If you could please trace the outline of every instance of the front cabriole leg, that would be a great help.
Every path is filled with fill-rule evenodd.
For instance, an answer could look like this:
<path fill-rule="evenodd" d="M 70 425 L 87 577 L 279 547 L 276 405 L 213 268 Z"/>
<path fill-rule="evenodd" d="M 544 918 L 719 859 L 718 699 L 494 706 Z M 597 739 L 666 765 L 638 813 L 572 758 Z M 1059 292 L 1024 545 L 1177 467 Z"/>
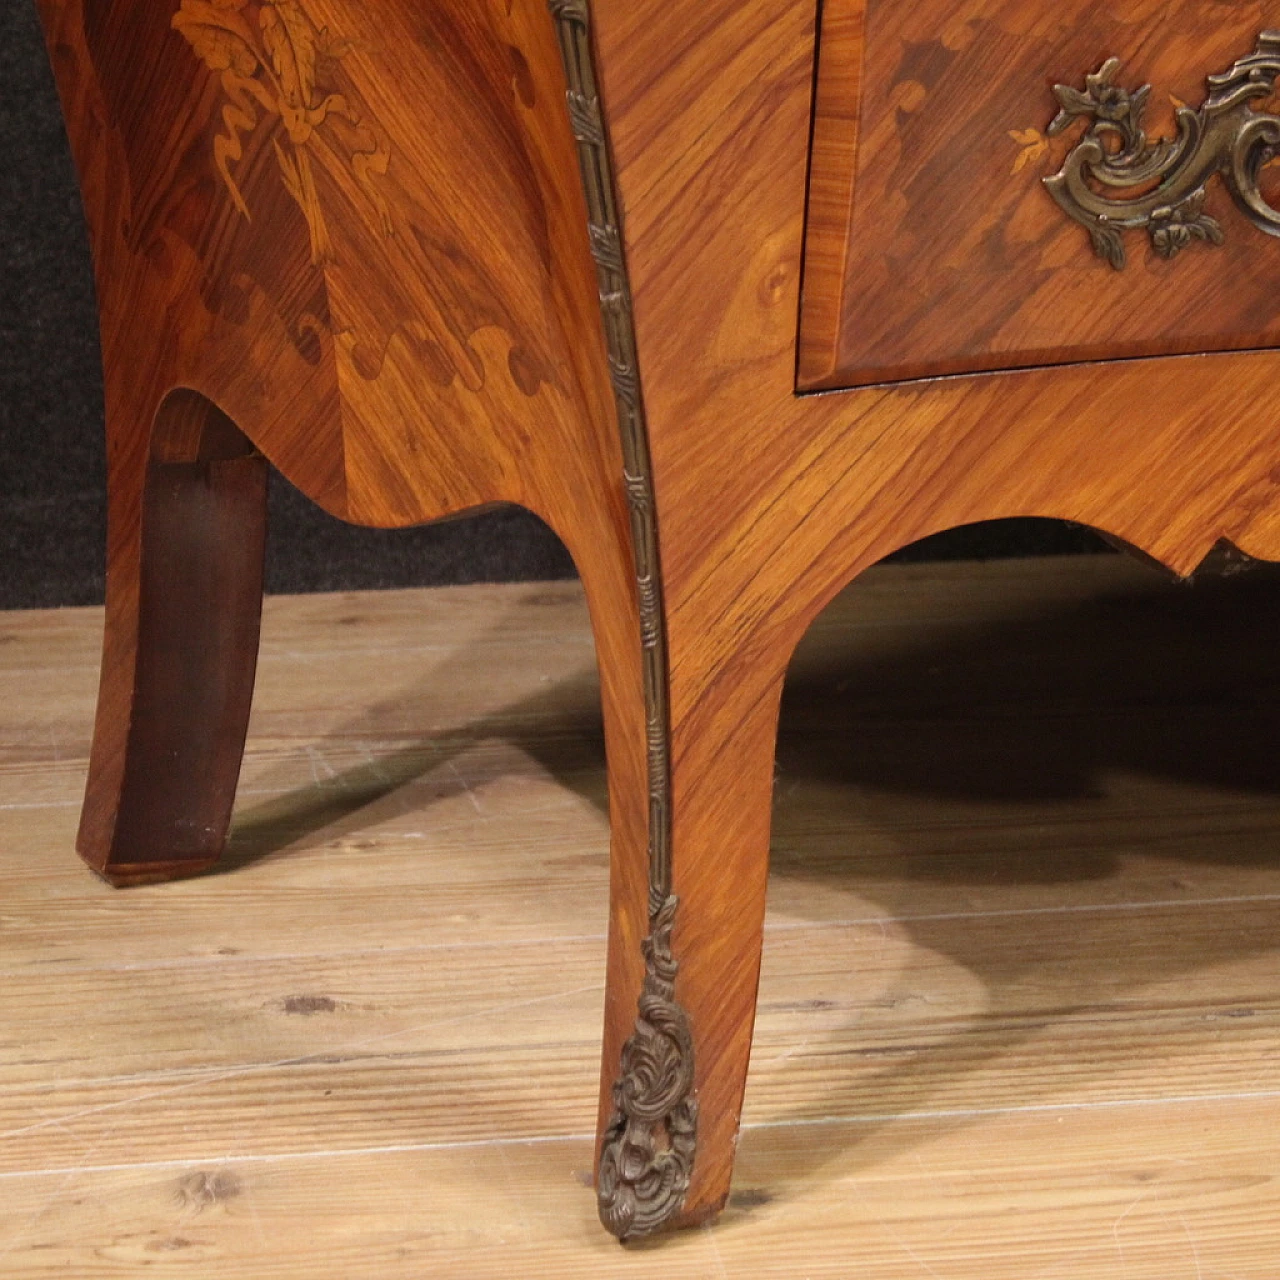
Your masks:
<path fill-rule="evenodd" d="M 671 941 L 679 902 L 672 889 L 668 677 L 662 590 L 651 469 L 620 220 L 592 54 L 587 0 L 549 0 L 565 64 L 568 111 L 578 149 L 588 214 L 588 236 L 597 271 L 601 307 L 621 436 L 635 552 L 644 666 L 649 782 L 649 935 L 643 943 L 644 977 L 635 1029 L 624 1046 L 612 1095 L 612 1111 L 601 1134 L 597 1182 L 599 1210 L 602 1223 L 622 1240 L 650 1234 L 676 1223 L 683 1208 L 697 1151 L 698 1104 L 694 1094 L 694 1034 L 689 1019 L 676 997 L 678 966 Z"/>

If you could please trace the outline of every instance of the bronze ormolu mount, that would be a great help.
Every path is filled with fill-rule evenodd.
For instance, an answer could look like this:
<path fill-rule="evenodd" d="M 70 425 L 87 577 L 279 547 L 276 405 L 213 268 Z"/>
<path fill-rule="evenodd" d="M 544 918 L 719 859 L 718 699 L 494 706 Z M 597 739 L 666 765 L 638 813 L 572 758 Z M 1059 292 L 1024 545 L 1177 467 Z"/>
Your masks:
<path fill-rule="evenodd" d="M 1195 240 L 1221 246 L 1226 236 L 1219 222 L 1204 212 L 1207 183 L 1219 173 L 1238 206 L 1254 225 L 1272 236 L 1280 236 L 1280 211 L 1268 204 L 1259 187 L 1260 170 L 1280 153 L 1280 117 L 1253 109 L 1255 104 L 1274 95 L 1280 72 L 1280 30 L 1261 33 L 1255 51 L 1235 63 L 1228 72 L 1208 77 L 1209 95 L 1199 111 L 1180 105 L 1176 111 L 1177 137 L 1149 142 L 1141 124 L 1152 86 L 1130 91 L 1114 83 L 1121 61 L 1113 57 L 1087 79 L 1084 92 L 1061 83 L 1053 88 L 1061 109 L 1047 130 L 1051 136 L 1061 134 L 1081 119 L 1089 125 L 1058 174 L 1045 180 L 1045 186 L 1065 212 L 1088 229 L 1096 253 L 1119 271 L 1127 264 L 1122 231 L 1145 228 L 1158 255 L 1171 259 Z"/>
<path fill-rule="evenodd" d="M 611 160 L 594 68 L 588 0 L 547 0 L 557 28 L 566 75 L 568 115 L 577 144 L 588 218 L 588 236 L 597 271 L 600 305 L 617 408 L 635 553 L 648 733 L 649 811 L 649 935 L 643 943 L 645 975 L 633 1034 L 625 1044 L 613 1090 L 613 1107 L 599 1153 L 597 1196 L 601 1222 L 622 1240 L 658 1231 L 681 1211 L 696 1155 L 698 1106 L 694 1091 L 694 1041 L 687 1014 L 677 1001 L 675 987 L 679 967 L 672 950 L 672 934 L 679 901 L 672 891 L 669 720 L 662 587 L 647 429 L 639 376 L 632 304 Z"/>

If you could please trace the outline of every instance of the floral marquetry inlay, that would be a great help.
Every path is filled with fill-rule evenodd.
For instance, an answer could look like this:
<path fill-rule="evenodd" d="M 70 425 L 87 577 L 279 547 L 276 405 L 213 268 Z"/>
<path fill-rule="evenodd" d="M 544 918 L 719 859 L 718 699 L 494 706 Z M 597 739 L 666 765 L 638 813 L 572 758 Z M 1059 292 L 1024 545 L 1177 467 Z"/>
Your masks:
<path fill-rule="evenodd" d="M 313 263 L 319 264 L 331 258 L 332 247 L 316 185 L 312 151 L 319 136 L 341 156 L 371 201 L 386 235 L 391 233 L 389 209 L 376 180 L 387 172 L 391 147 L 360 115 L 346 95 L 321 89 L 318 76 L 324 65 L 338 63 L 352 52 L 352 45 L 315 24 L 297 0 L 183 0 L 171 23 L 210 70 L 219 76 L 226 100 L 221 113 L 222 128 L 213 142 L 214 162 L 239 212 L 247 218 L 253 217 L 236 177 L 235 168 L 244 156 L 244 139 L 265 118 L 278 118 L 288 144 L 273 139 L 274 152 L 285 187 L 304 213 L 309 228 Z M 341 138 L 335 136 L 335 120 L 347 125 Z"/>

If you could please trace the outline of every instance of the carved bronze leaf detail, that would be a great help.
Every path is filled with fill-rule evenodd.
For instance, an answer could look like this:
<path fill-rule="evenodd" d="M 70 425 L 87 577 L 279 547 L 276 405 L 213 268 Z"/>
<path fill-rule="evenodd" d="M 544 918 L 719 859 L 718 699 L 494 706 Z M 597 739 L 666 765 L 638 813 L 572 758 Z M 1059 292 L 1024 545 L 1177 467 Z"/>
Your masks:
<path fill-rule="evenodd" d="M 1156 255 L 1170 260 L 1195 242 L 1219 246 L 1226 241 L 1221 224 L 1205 211 L 1208 183 L 1219 177 L 1244 215 L 1267 234 L 1280 237 L 1280 209 L 1273 207 L 1259 185 L 1259 173 L 1280 151 L 1280 116 L 1257 109 L 1273 96 L 1280 78 L 1280 31 L 1263 31 L 1254 50 L 1223 73 L 1208 76 L 1209 93 L 1202 107 L 1195 111 L 1174 99 L 1178 136 L 1149 143 L 1142 126 L 1151 86 L 1128 90 L 1116 83 L 1121 62 L 1113 57 L 1085 80 L 1085 91 L 1059 83 L 1053 91 L 1060 110 L 1047 129 L 1051 137 L 1062 133 L 1079 120 L 1086 124 L 1061 171 L 1043 182 L 1063 211 L 1087 229 L 1095 252 L 1114 269 L 1123 270 L 1127 261 L 1122 231 L 1146 229 Z"/>
<path fill-rule="evenodd" d="M 1171 259 L 1195 240 L 1220 245 L 1224 243 L 1225 236 L 1218 221 L 1203 211 L 1207 191 L 1202 187 L 1179 205 L 1157 208 L 1151 215 L 1149 230 L 1153 247 L 1162 258 Z"/>
<path fill-rule="evenodd" d="M 688 1017 L 675 999 L 674 985 L 678 969 L 670 941 L 679 900 L 673 895 L 666 898 L 651 921 L 651 934 L 644 944 L 646 974 L 634 1031 L 623 1050 L 618 1079 L 613 1088 L 614 1108 L 602 1143 L 597 1191 L 601 1221 L 620 1239 L 646 1234 L 664 1225 L 684 1202 L 696 1152 L 697 1102 L 693 1095 L 694 1048 Z"/>
<path fill-rule="evenodd" d="M 1091 240 L 1095 253 L 1116 270 L 1123 270 L 1128 261 L 1122 235 L 1104 219 L 1099 219 L 1098 223 L 1090 229 Z"/>

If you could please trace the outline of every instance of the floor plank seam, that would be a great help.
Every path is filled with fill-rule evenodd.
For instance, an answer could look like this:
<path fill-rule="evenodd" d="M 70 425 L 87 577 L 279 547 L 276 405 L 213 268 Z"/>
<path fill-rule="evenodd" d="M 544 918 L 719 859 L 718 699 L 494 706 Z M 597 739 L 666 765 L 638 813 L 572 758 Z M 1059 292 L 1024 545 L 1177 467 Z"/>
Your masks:
<path fill-rule="evenodd" d="M 207 1155 L 160 1160 L 88 1165 L 58 1166 L 40 1169 L 0 1171 L 0 1182 L 32 1178 L 156 1170 L 215 1165 L 222 1166 L 349 1158 L 371 1156 L 538 1146 L 575 1142 L 593 1142 L 595 1133 L 585 1130 L 581 1132 L 494 1139 L 474 1139 L 429 1143 L 389 1144 L 359 1147 L 270 1153 Z"/>
<path fill-rule="evenodd" d="M 1272 1101 L 1280 1099 L 1280 1090 L 1270 1090 L 1185 1094 L 1160 1098 L 1130 1098 L 1034 1104 L 1015 1104 L 1006 1106 L 919 1110 L 846 1116 L 794 1117 L 773 1121 L 744 1121 L 741 1127 L 744 1131 L 835 1126 L 879 1125 L 908 1122 L 1069 1112 L 1080 1113 L 1121 1109 L 1135 1109 L 1251 1101 Z"/>
<path fill-rule="evenodd" d="M 1271 903 L 1280 903 L 1280 893 L 1216 897 L 1201 899 L 1164 899 L 1142 902 L 1075 904 L 948 913 L 933 913 L 914 915 L 891 915 L 843 918 L 834 920 L 766 924 L 766 931 L 791 932 L 805 929 L 822 930 L 902 924 L 1042 916 L 1137 912 L 1147 912 L 1172 909 Z"/>

